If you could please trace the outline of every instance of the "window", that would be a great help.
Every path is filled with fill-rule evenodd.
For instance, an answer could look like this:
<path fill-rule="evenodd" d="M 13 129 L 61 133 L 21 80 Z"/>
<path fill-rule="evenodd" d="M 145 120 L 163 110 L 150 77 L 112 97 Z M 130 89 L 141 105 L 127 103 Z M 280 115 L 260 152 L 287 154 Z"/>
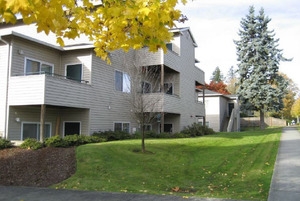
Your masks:
<path fill-rule="evenodd" d="M 144 131 L 151 131 L 152 129 L 152 125 L 150 124 L 145 124 L 144 127 Z"/>
<path fill-rule="evenodd" d="M 173 124 L 164 124 L 164 131 L 162 132 L 168 133 L 172 133 L 173 131 Z M 161 134 L 161 125 L 160 123 L 159 130 Z"/>
<path fill-rule="evenodd" d="M 25 67 L 25 75 L 42 74 L 53 74 L 53 64 L 51 64 L 44 62 L 39 61 L 26 58 Z"/>
<path fill-rule="evenodd" d="M 39 140 L 40 140 L 40 123 L 28 123 L 24 122 L 23 124 L 22 122 L 22 139 L 20 140 L 24 140 L 28 138 L 33 138 Z M 45 138 L 47 138 L 51 137 L 51 124 L 49 123 L 45 123 Z"/>
<path fill-rule="evenodd" d="M 115 73 L 115 89 L 118 91 L 120 91 L 128 93 L 130 92 L 130 87 L 131 89 L 130 83 L 130 79 L 129 75 L 123 72 L 119 71 L 116 70 Z"/>
<path fill-rule="evenodd" d="M 82 64 L 73 64 L 71 65 L 67 65 L 66 68 L 66 75 L 67 79 L 69 79 L 81 82 L 82 78 Z"/>
<path fill-rule="evenodd" d="M 64 122 L 64 134 L 65 136 L 69 135 L 80 134 L 81 127 L 80 122 Z"/>
<path fill-rule="evenodd" d="M 114 125 L 114 131 L 123 131 L 129 133 L 130 131 L 130 123 L 119 122 L 115 122 Z"/>
<path fill-rule="evenodd" d="M 173 93 L 173 84 L 171 83 L 164 83 L 164 91 L 167 95 L 168 94 L 172 95 Z"/>
<path fill-rule="evenodd" d="M 143 95 L 145 93 L 151 93 L 151 84 L 147 82 L 142 82 L 142 87 L 141 85 Z"/>

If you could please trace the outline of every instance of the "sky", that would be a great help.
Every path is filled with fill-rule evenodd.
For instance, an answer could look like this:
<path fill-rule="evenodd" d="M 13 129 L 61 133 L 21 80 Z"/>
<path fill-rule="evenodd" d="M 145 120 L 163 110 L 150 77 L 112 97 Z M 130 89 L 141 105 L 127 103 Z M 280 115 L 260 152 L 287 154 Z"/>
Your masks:
<path fill-rule="evenodd" d="M 253 5 L 257 14 L 262 7 L 265 13 L 271 20 L 268 25 L 269 30 L 274 30 L 275 35 L 274 39 L 279 39 L 279 49 L 282 49 L 283 56 L 287 58 L 294 58 L 291 62 L 280 62 L 279 71 L 287 75 L 300 88 L 300 0 L 210 0 L 188 0 L 187 5 L 179 5 L 177 8 L 181 10 L 183 14 L 188 17 L 188 21 L 178 24 L 178 27 L 189 27 L 198 46 L 196 49 L 196 58 L 201 62 L 197 66 L 204 70 L 205 74 L 205 80 L 208 84 L 214 70 L 219 67 L 223 75 L 226 76 L 231 66 L 237 69 L 237 64 L 236 47 L 233 40 L 239 40 L 238 32 L 240 28 L 240 23 L 241 19 L 246 17 L 249 12 L 249 7 Z"/>

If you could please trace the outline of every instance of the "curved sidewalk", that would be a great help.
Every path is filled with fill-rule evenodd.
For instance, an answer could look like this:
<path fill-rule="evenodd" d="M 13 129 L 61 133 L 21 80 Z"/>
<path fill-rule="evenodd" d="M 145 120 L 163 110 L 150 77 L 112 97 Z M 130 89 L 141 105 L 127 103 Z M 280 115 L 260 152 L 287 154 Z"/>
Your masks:
<path fill-rule="evenodd" d="M 268 201 L 293 201 L 300 200 L 300 134 L 296 127 L 285 127 L 282 132 L 279 149 L 272 178 L 269 194 Z"/>

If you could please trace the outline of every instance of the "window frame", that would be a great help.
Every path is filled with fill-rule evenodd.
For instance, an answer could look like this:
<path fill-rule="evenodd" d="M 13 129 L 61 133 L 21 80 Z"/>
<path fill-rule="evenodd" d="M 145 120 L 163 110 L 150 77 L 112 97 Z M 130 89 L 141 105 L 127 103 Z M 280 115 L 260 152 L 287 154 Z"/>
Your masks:
<path fill-rule="evenodd" d="M 130 133 L 130 129 L 131 127 L 130 122 L 129 122 L 115 121 L 117 122 L 113 122 L 113 130 L 116 131 L 121 131 L 125 132 Z M 116 125 L 114 124 L 121 124 L 121 130 L 114 130 L 116 129 Z M 124 124 L 128 124 L 128 131 L 124 130 Z"/>
<path fill-rule="evenodd" d="M 34 139 L 40 140 L 40 122 L 34 122 L 22 121 L 21 124 L 21 141 L 24 141 L 24 137 L 23 133 L 24 129 L 24 124 L 33 124 L 37 125 L 37 129 L 36 138 Z M 50 122 L 45 122 L 45 125 L 49 125 L 49 137 L 53 136 L 52 135 L 52 123 Z M 48 138 L 46 135 L 45 138 Z"/>
<path fill-rule="evenodd" d="M 114 87 L 116 91 L 119 91 L 125 93 L 129 93 L 131 92 L 131 88 L 130 77 L 128 73 L 118 70 L 115 70 L 114 73 Z M 120 77 L 118 76 L 117 78 L 117 73 L 120 73 L 122 77 L 122 80 L 116 80 Z M 129 87 L 128 85 L 129 83 Z M 122 86 L 119 86 L 120 85 Z"/>
<path fill-rule="evenodd" d="M 54 64 L 40 60 L 34 59 L 29 57 L 25 57 L 24 60 L 24 75 L 30 75 L 45 74 L 50 74 L 43 71 L 42 70 L 42 65 L 44 64 L 51 67 L 51 71 L 50 75 L 54 76 L 53 75 L 54 69 Z M 37 72 L 27 72 L 27 63 L 28 59 L 30 61 L 39 63 L 39 71 Z M 43 72 L 45 73 L 42 73 Z"/>
<path fill-rule="evenodd" d="M 83 64 L 81 63 L 67 63 L 69 64 L 65 64 L 65 77 L 66 79 L 75 81 L 82 82 L 83 80 Z M 80 80 L 68 78 L 67 72 L 69 72 L 67 70 L 68 66 L 76 66 L 77 65 L 81 65 L 81 71 Z"/>
<path fill-rule="evenodd" d="M 164 82 L 164 93 L 169 95 L 173 95 L 174 93 L 174 86 L 173 82 Z M 171 89 L 171 93 L 168 93 L 169 89 Z M 165 88 L 166 90 L 166 84 L 168 89 L 166 92 Z M 171 88 L 170 86 L 171 84 Z"/>
<path fill-rule="evenodd" d="M 65 124 L 68 123 L 79 123 L 79 131 L 78 135 L 81 135 L 82 125 L 81 121 L 63 121 L 63 137 L 67 136 L 66 135 L 65 130 Z"/>

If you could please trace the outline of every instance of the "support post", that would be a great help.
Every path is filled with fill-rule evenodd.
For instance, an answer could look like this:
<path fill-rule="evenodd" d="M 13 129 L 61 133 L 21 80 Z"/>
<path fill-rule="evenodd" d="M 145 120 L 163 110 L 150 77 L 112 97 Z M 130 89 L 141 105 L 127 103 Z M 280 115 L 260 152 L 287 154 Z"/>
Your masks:
<path fill-rule="evenodd" d="M 164 86 L 164 64 L 161 64 L 161 80 L 160 84 L 161 92 L 164 96 L 165 95 Z M 161 133 L 164 132 L 164 111 L 163 106 L 162 104 L 161 118 L 161 122 L 160 126 L 161 125 L 160 129 Z"/>
<path fill-rule="evenodd" d="M 43 142 L 44 142 L 45 132 L 45 121 L 46 105 L 44 104 L 41 105 L 40 121 L 40 141 Z"/>

